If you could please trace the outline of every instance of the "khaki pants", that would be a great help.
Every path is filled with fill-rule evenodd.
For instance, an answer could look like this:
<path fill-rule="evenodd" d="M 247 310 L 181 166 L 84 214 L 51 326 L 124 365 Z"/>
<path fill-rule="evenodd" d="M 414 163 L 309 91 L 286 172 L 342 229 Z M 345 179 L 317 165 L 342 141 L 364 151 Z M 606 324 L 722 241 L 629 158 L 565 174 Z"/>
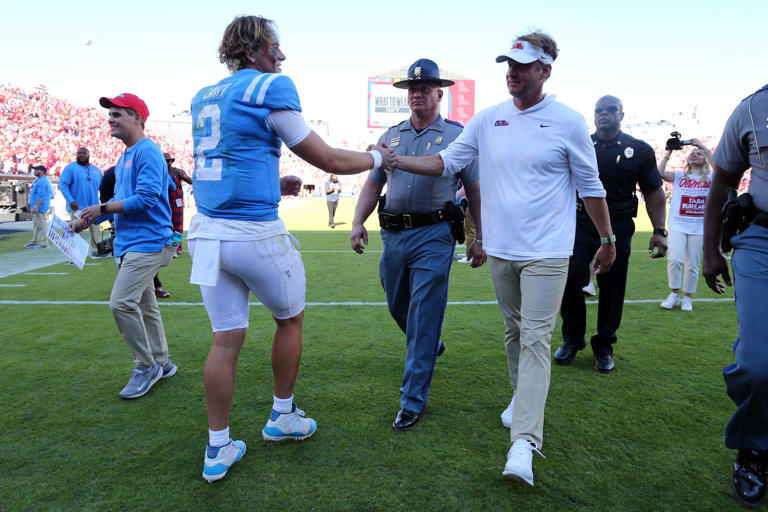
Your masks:
<path fill-rule="evenodd" d="M 166 244 L 160 253 L 150 253 L 128 252 L 123 256 L 110 298 L 110 307 L 120 332 L 134 356 L 134 362 L 145 367 L 150 367 L 156 364 L 163 365 L 168 362 L 168 349 L 164 329 L 153 286 L 153 278 L 161 267 L 168 265 L 176 249 Z"/>
<path fill-rule="evenodd" d="M 469 207 L 467 207 L 465 213 L 464 223 L 465 233 L 465 246 L 468 252 L 470 248 L 476 239 L 476 226 Z"/>
<path fill-rule="evenodd" d="M 542 445 L 545 404 L 548 392 L 551 365 L 550 342 L 556 322 L 567 277 L 568 258 L 561 258 L 521 261 L 511 261 L 489 256 L 488 263 L 497 298 L 505 323 L 505 345 L 511 386 L 514 391 L 515 400 L 513 414 L 513 422 L 510 432 L 512 442 L 522 438 L 532 442 L 540 449 Z"/>
<path fill-rule="evenodd" d="M 48 213 L 33 213 L 33 242 L 47 247 L 48 245 L 47 233 L 48 227 Z"/>
<path fill-rule="evenodd" d="M 91 254 L 97 254 L 97 243 L 101 241 L 100 234 L 100 226 L 92 224 L 89 226 L 90 238 L 89 245 Z"/>

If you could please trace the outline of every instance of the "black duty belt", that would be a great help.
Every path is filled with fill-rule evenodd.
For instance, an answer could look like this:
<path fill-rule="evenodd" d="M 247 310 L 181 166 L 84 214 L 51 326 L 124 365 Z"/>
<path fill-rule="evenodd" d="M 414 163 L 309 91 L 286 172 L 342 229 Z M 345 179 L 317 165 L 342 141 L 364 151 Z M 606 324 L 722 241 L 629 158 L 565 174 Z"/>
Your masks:
<path fill-rule="evenodd" d="M 401 231 L 431 225 L 436 223 L 450 220 L 445 209 L 441 209 L 430 213 L 389 213 L 385 211 L 378 211 L 380 228 L 392 231 Z"/>
<path fill-rule="evenodd" d="M 632 218 L 636 216 L 636 208 L 632 201 L 628 202 L 622 203 L 609 203 L 607 204 L 611 220 L 622 220 Z M 576 205 L 577 213 L 587 214 L 587 212 L 583 199 L 579 198 L 578 197 Z"/>

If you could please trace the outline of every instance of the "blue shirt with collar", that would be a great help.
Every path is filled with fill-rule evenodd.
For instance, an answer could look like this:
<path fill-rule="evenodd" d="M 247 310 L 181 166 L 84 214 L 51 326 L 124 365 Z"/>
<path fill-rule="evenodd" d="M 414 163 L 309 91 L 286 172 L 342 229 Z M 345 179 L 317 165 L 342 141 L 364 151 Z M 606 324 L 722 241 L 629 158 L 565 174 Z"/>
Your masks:
<path fill-rule="evenodd" d="M 66 201 L 67 210 L 71 211 L 70 205 L 73 201 L 77 203 L 80 209 L 99 203 L 98 196 L 99 186 L 101 182 L 102 176 L 101 170 L 93 164 L 82 165 L 75 161 L 67 165 L 62 172 L 59 182 L 59 187 Z"/>
<path fill-rule="evenodd" d="M 34 208 L 39 199 L 41 202 L 38 208 L 38 213 L 47 213 L 50 207 L 50 201 L 52 197 L 52 191 L 50 183 L 46 175 L 42 175 L 34 181 L 30 190 L 29 201 L 30 208 Z"/>
<path fill-rule="evenodd" d="M 479 170 L 476 160 L 455 175 L 435 177 L 418 175 L 395 169 L 391 171 L 376 170 L 369 173 L 368 178 L 379 183 L 387 182 L 386 210 L 395 213 L 427 213 L 444 208 L 446 201 L 454 201 L 459 177 L 465 185 L 477 182 L 479 178 Z M 421 131 L 416 130 L 409 119 L 388 129 L 381 137 L 378 143 L 386 142 L 398 155 L 409 156 L 419 156 L 436 154 L 446 147 L 462 132 L 463 128 L 459 123 L 445 120 L 439 115 L 432 123 Z"/>

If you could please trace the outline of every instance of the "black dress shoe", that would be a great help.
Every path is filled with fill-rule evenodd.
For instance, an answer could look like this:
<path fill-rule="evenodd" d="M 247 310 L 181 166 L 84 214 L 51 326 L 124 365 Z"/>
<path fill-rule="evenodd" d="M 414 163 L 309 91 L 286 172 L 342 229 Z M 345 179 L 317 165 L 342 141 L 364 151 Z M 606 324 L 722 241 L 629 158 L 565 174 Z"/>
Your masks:
<path fill-rule="evenodd" d="M 579 346 L 574 345 L 564 341 L 560 347 L 556 352 L 554 356 L 554 360 L 556 364 L 561 365 L 567 365 L 571 363 L 576 356 L 577 352 L 584 348 L 585 345 Z"/>
<path fill-rule="evenodd" d="M 394 430 L 399 431 L 406 431 L 410 430 L 415 427 L 418 422 L 420 418 L 420 415 L 411 410 L 405 409 L 401 409 L 398 413 L 396 418 L 392 426 Z"/>
<path fill-rule="evenodd" d="M 744 505 L 752 508 L 757 507 L 765 501 L 766 497 L 766 464 L 768 461 L 768 452 L 764 452 L 748 449 L 740 449 L 733 469 L 732 486 L 735 497 Z"/>
<path fill-rule="evenodd" d="M 608 354 L 603 354 L 601 355 L 596 355 L 594 365 L 595 370 L 601 373 L 611 373 L 615 368 L 614 361 L 613 363 L 612 355 Z"/>
<path fill-rule="evenodd" d="M 445 342 L 439 341 L 439 346 L 437 355 L 438 357 L 442 355 L 444 352 L 446 348 Z"/>

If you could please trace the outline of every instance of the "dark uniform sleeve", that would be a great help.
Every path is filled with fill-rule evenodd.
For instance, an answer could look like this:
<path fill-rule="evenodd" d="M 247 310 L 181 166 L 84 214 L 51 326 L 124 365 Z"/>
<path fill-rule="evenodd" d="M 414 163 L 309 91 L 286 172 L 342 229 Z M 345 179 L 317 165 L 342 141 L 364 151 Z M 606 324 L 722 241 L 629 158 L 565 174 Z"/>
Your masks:
<path fill-rule="evenodd" d="M 643 143 L 644 154 L 644 159 L 638 173 L 638 183 L 641 190 L 644 194 L 652 192 L 662 186 L 662 181 L 658 169 L 654 151 L 651 146 L 646 143 Z"/>
<path fill-rule="evenodd" d="M 112 167 L 106 170 L 100 184 L 99 189 L 100 201 L 104 203 L 108 202 L 114 195 L 115 180 L 114 167 Z"/>

